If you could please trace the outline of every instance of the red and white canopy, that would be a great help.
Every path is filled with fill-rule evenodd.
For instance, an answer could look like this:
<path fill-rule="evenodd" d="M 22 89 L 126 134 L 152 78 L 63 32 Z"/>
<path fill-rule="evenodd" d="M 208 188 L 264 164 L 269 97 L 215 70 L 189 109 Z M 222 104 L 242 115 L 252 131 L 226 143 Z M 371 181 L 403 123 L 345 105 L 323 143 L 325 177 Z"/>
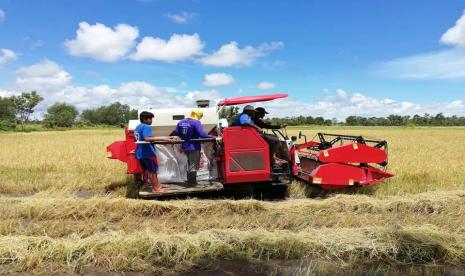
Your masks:
<path fill-rule="evenodd" d="M 221 100 L 218 104 L 218 106 L 227 106 L 243 104 L 258 102 L 270 101 L 275 99 L 284 98 L 288 97 L 288 94 L 267 94 L 269 95 L 248 96 L 238 97 L 232 98 L 228 98 Z"/>

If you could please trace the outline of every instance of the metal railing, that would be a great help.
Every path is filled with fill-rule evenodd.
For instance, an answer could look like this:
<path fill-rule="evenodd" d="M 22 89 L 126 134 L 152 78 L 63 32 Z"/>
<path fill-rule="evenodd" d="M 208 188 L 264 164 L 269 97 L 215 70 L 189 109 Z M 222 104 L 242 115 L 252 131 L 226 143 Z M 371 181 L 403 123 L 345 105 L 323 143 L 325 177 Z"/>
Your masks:
<path fill-rule="evenodd" d="M 176 140 L 172 142 L 164 141 L 155 141 L 153 142 L 139 141 L 134 142 L 137 144 L 158 144 L 162 145 L 167 144 L 181 144 L 187 141 L 184 140 Z M 195 139 L 191 139 L 187 142 L 192 142 L 205 143 L 209 142 L 220 141 L 217 139 L 222 139 L 220 138 L 199 138 Z"/>

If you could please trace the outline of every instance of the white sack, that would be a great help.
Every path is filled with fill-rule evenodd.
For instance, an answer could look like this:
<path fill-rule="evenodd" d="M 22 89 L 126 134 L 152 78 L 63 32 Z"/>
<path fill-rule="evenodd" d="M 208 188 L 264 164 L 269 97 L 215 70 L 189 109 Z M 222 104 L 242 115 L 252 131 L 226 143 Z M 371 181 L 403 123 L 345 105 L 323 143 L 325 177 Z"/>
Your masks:
<path fill-rule="evenodd" d="M 174 145 L 155 145 L 157 152 L 157 157 L 159 169 L 158 172 L 158 178 L 161 183 L 178 183 L 187 181 L 187 158 L 181 149 L 181 145 L 176 144 Z M 204 143 L 201 150 L 200 167 L 197 173 L 197 180 L 216 180 L 218 177 L 216 160 L 214 158 L 214 154 L 213 145 L 210 143 Z"/>

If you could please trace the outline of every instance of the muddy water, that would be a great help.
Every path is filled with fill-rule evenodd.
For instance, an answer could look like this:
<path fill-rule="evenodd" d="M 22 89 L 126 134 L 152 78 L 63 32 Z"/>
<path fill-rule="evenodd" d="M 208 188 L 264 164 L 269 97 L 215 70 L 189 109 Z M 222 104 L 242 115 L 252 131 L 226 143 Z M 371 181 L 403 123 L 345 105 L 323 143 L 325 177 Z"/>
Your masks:
<path fill-rule="evenodd" d="M 182 274 L 186 276 L 241 275 L 245 276 L 274 275 L 284 276 L 317 275 L 374 275 L 378 276 L 399 275 L 436 275 L 459 276 L 465 275 L 465 266 L 461 267 L 441 266 L 425 266 L 413 265 L 409 266 L 401 265 L 395 265 L 391 266 L 383 265 L 373 266 L 375 265 L 369 265 L 353 267 L 343 267 L 335 265 L 331 263 L 310 261 L 294 260 L 290 261 L 247 262 L 235 261 L 219 261 L 206 265 L 208 268 L 201 268 Z"/>

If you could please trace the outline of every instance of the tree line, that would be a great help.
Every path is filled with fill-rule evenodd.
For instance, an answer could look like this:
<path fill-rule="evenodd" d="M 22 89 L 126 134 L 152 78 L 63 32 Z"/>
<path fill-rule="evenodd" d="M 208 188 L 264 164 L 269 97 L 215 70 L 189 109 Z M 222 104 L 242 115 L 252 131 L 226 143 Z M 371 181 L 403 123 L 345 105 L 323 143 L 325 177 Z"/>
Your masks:
<path fill-rule="evenodd" d="M 41 124 L 46 128 L 67 128 L 75 126 L 79 127 L 96 125 L 125 126 L 130 119 L 137 119 L 137 110 L 133 109 L 128 105 L 117 102 L 91 109 L 86 109 L 79 113 L 78 109 L 73 105 L 62 102 L 58 102 L 48 107 L 41 121 L 34 121 Z M 453 116 L 445 116 L 442 112 L 435 115 L 426 114 L 410 116 L 392 115 L 385 117 L 372 117 L 350 116 L 346 118 L 345 122 L 339 122 L 335 119 L 330 120 L 322 117 L 304 116 L 300 116 L 280 118 L 272 118 L 268 120 L 275 124 L 286 124 L 290 126 L 307 125 L 326 125 L 369 126 L 406 126 L 410 125 L 419 126 L 465 126 L 465 117 Z M 20 95 L 8 97 L 0 97 L 0 130 L 15 130 L 18 124 L 23 131 L 24 131 L 36 107 L 43 99 L 36 91 L 20 93 Z M 225 107 L 219 112 L 219 117 L 228 119 L 230 121 L 241 112 L 237 106 Z"/>
<path fill-rule="evenodd" d="M 422 115 L 404 116 L 392 114 L 386 117 L 373 117 L 351 116 L 347 117 L 344 122 L 340 122 L 335 118 L 330 120 L 320 116 L 316 117 L 310 116 L 299 116 L 279 118 L 266 119 L 274 124 L 286 124 L 290 126 L 309 125 L 320 125 L 327 126 L 336 125 L 359 126 L 428 126 L 465 126 L 465 117 L 455 116 L 446 116 L 442 113 L 431 115 L 426 113 Z M 225 107 L 219 112 L 219 117 L 227 119 L 230 122 L 240 113 L 239 108 L 231 106 L 232 107 Z"/>
<path fill-rule="evenodd" d="M 271 121 L 277 124 L 281 124 L 285 123 L 291 126 L 306 125 L 336 125 L 359 126 L 435 126 L 465 126 L 465 117 L 455 116 L 457 115 L 450 116 L 446 116 L 442 113 L 431 115 L 426 113 L 422 115 L 404 116 L 392 114 L 386 117 L 373 117 L 351 116 L 347 117 L 344 122 L 339 122 L 335 119 L 330 120 L 322 117 L 303 116 L 280 118 L 272 118 Z"/>
<path fill-rule="evenodd" d="M 431 115 L 426 113 L 422 115 L 407 116 L 395 115 L 390 115 L 386 117 L 370 117 L 350 116 L 345 119 L 345 124 L 351 126 L 406 126 L 410 125 L 417 126 L 465 126 L 465 117 L 460 117 L 455 115 L 451 116 L 445 116 L 442 112 L 435 115 Z"/>
<path fill-rule="evenodd" d="M 117 102 L 104 106 L 93 109 L 86 109 L 79 113 L 78 109 L 73 105 L 62 102 L 58 102 L 48 107 L 41 121 L 34 120 L 34 122 L 40 123 L 46 128 L 67 128 L 75 126 L 84 127 L 82 126 L 101 125 L 119 126 L 127 124 L 130 119 L 137 119 L 137 110 L 131 109 L 128 105 Z M 17 96 L 5 97 L 0 97 L 0 130 L 15 130 L 18 124 L 23 132 L 26 128 L 26 126 L 30 121 L 30 116 L 34 113 L 36 106 L 44 99 L 35 91 L 30 92 L 24 92 Z"/>

